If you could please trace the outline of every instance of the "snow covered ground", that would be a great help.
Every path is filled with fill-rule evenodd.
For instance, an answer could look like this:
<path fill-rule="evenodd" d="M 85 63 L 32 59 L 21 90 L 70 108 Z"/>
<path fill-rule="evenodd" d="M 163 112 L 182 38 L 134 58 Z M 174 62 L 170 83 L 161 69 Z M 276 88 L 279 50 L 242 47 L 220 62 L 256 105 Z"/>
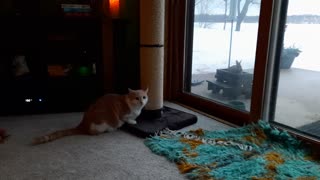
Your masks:
<path fill-rule="evenodd" d="M 231 32 L 231 24 L 228 23 L 225 30 L 223 28 L 223 23 L 214 23 L 208 28 L 200 28 L 196 23 L 194 30 L 193 55 L 193 61 L 192 74 L 199 74 L 215 72 L 217 68 L 228 68 L 229 51 Z M 320 33 L 320 24 L 288 24 L 285 35 L 284 43 L 285 47 L 294 46 L 301 49 L 301 53 L 295 60 L 292 67 L 316 71 L 320 71 L 320 61 L 318 57 L 319 46 L 317 44 L 320 40 L 320 36 L 316 35 Z M 250 69 L 254 68 L 256 48 L 258 24 L 250 23 L 243 23 L 241 26 L 241 31 L 233 31 L 233 36 L 231 54 L 231 65 L 235 64 L 235 60 L 241 60 L 243 69 Z"/>

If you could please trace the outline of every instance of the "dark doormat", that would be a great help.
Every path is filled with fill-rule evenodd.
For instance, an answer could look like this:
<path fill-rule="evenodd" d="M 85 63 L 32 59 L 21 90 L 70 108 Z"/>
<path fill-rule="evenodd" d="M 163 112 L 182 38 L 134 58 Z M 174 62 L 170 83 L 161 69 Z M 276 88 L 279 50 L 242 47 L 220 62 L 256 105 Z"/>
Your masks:
<path fill-rule="evenodd" d="M 312 135 L 317 136 L 319 137 L 320 135 L 320 121 L 317 121 L 312 123 L 296 128 L 298 129 Z"/>
<path fill-rule="evenodd" d="M 155 133 L 160 131 L 166 128 L 168 128 L 172 130 L 178 130 L 185 127 L 193 124 L 197 122 L 197 116 L 196 116 L 192 114 L 181 111 L 171 108 L 164 106 L 163 109 L 163 113 L 161 117 L 159 118 L 152 118 L 145 116 L 143 116 L 143 114 L 137 118 L 137 123 L 136 125 L 132 125 L 126 124 L 120 129 L 122 129 L 131 133 L 137 136 L 144 138 L 155 134 Z"/>

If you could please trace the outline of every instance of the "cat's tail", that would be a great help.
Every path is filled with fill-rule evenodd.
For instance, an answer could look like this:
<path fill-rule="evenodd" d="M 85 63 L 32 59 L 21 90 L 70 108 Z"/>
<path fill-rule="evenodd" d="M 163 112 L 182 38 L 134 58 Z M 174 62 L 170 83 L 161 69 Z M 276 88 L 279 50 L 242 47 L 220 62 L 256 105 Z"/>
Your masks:
<path fill-rule="evenodd" d="M 31 144 L 34 145 L 42 144 L 45 143 L 53 141 L 64 137 L 67 136 L 82 134 L 83 134 L 79 128 L 72 128 L 70 129 L 60 130 L 46 135 L 34 138 Z"/>

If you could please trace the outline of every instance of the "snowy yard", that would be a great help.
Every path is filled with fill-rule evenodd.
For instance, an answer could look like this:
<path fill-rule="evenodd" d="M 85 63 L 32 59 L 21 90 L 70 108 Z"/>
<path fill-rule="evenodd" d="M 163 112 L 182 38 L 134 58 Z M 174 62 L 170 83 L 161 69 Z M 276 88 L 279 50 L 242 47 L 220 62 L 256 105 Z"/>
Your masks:
<path fill-rule="evenodd" d="M 228 23 L 225 30 L 223 28 L 223 23 L 215 23 L 209 28 L 200 28 L 195 24 L 194 32 L 193 55 L 193 59 L 192 74 L 200 74 L 214 72 L 219 68 L 228 68 L 230 36 L 230 23 Z M 318 56 L 319 46 L 314 44 L 320 41 L 320 36 L 316 36 L 320 31 L 320 24 L 288 24 L 285 35 L 284 43 L 285 47 L 294 46 L 298 48 L 302 51 L 298 57 L 295 60 L 292 67 L 316 71 L 320 71 L 320 60 L 318 60 Z M 243 23 L 241 27 L 241 31 L 234 31 L 233 34 L 231 60 L 231 65 L 235 64 L 235 60 L 241 60 L 243 69 L 250 69 L 254 68 L 256 48 L 258 24 L 252 23 Z"/>

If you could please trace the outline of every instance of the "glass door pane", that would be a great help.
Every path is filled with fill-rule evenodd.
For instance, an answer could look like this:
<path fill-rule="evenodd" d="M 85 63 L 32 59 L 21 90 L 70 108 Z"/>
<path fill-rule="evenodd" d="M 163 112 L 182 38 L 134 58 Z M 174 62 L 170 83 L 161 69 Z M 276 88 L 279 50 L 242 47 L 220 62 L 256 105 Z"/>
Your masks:
<path fill-rule="evenodd" d="M 190 73 L 186 89 L 187 91 L 199 96 L 235 109 L 247 112 L 250 111 L 252 88 L 252 84 L 255 61 L 260 9 L 261 0 L 194 0 L 194 21 L 192 29 L 193 34 L 192 45 L 192 52 L 190 56 L 192 57 L 192 67 L 188 73 Z"/>
<path fill-rule="evenodd" d="M 289 0 L 287 9 L 285 27 L 282 47 L 277 49 L 281 49 L 279 77 L 276 100 L 274 115 L 274 122 L 276 122 L 302 132 L 320 138 L 320 62 L 318 53 L 320 49 L 319 48 L 318 42 L 320 42 L 320 0 Z"/>

